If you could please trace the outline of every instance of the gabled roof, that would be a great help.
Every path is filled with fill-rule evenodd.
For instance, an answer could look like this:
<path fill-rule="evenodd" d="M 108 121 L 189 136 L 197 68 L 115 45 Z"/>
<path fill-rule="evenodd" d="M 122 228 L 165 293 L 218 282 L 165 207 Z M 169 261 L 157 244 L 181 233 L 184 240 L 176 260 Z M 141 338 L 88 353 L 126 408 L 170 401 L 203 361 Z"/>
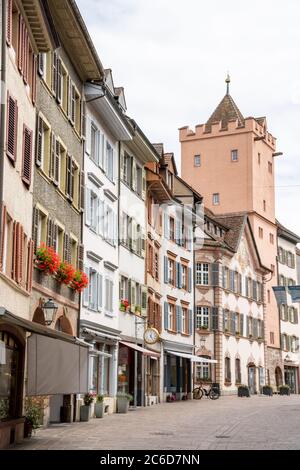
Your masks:
<path fill-rule="evenodd" d="M 163 164 L 168 166 L 169 168 L 171 167 L 174 174 L 176 175 L 178 174 L 175 160 L 173 151 L 168 153 L 164 153 L 163 156 Z"/>
<path fill-rule="evenodd" d="M 232 98 L 230 94 L 226 94 L 215 110 L 206 123 L 206 127 L 209 131 L 209 129 L 213 123 L 217 123 L 221 121 L 222 122 L 221 127 L 226 129 L 228 122 L 233 120 L 237 120 L 239 126 L 244 126 L 244 118 L 239 109 Z"/>
<path fill-rule="evenodd" d="M 296 234 L 288 229 L 284 226 L 277 220 L 276 221 L 278 236 L 284 238 L 289 241 L 295 244 L 300 243 L 300 237 Z"/>
<path fill-rule="evenodd" d="M 164 152 L 164 150 L 163 143 L 154 143 L 152 144 L 154 148 L 155 148 L 157 152 L 160 156 L 162 159 Z"/>

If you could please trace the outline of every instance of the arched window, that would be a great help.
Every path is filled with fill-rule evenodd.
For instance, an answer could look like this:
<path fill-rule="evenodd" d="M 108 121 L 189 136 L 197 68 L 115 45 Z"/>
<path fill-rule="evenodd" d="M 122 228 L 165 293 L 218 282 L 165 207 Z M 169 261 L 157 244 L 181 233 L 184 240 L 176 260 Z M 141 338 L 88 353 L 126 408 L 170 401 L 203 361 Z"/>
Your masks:
<path fill-rule="evenodd" d="M 23 358 L 23 348 L 15 337 L 11 333 L 4 331 L 0 331 L 0 420 L 10 418 L 14 418 L 19 416 L 21 411 L 20 408 L 20 399 L 22 392 L 22 380 Z"/>
<path fill-rule="evenodd" d="M 235 361 L 235 380 L 236 384 L 240 384 L 241 382 L 241 362 L 239 358 L 236 358 Z"/>
<path fill-rule="evenodd" d="M 231 382 L 231 364 L 230 357 L 226 357 L 225 360 L 225 382 Z"/>

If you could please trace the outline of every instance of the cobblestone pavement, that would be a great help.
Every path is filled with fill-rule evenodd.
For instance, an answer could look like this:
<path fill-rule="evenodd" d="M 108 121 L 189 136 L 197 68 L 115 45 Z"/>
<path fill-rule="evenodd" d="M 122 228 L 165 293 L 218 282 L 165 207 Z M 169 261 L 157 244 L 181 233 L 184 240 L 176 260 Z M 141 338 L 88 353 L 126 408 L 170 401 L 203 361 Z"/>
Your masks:
<path fill-rule="evenodd" d="M 118 450 L 133 449 L 176 450 L 200 449 L 300 449 L 300 396 L 275 396 L 271 397 L 259 396 L 239 398 L 235 396 L 222 397 L 215 402 L 207 399 L 169 403 L 133 410 L 126 414 L 117 414 L 106 416 L 102 419 L 93 419 L 88 422 L 52 425 L 48 428 L 39 430 L 31 439 L 26 439 L 23 444 L 17 445 L 14 449 L 97 449 Z"/>

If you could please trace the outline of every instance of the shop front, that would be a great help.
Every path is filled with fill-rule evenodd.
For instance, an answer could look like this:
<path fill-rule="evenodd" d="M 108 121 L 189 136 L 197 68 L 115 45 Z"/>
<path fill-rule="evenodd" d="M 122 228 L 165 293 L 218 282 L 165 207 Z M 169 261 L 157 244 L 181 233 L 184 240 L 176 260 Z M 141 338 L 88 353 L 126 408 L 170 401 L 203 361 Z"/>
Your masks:
<path fill-rule="evenodd" d="M 177 400 L 188 399 L 192 397 L 193 369 L 193 363 L 191 359 L 193 357 L 193 346 L 181 344 L 165 340 L 163 343 L 163 397 L 164 401 L 173 401 Z"/>
<path fill-rule="evenodd" d="M 69 395 L 86 392 L 88 384 L 88 346 L 76 338 L 69 335 L 19 317 L 9 312 L 4 308 L 0 308 L 0 448 L 4 448 L 16 442 L 21 441 L 24 436 L 24 397 L 46 397 L 58 395 Z"/>
<path fill-rule="evenodd" d="M 118 359 L 119 331 L 110 329 L 109 331 L 95 324 L 94 328 L 83 326 L 81 330 L 81 335 L 86 342 L 90 344 L 89 357 L 89 391 L 97 395 L 102 395 L 104 398 L 104 407 L 105 413 L 113 414 L 116 410 L 117 376 Z M 93 413 L 92 408 L 90 413 Z"/>
<path fill-rule="evenodd" d="M 151 366 L 151 361 L 154 361 L 159 364 L 159 360 L 160 354 L 156 352 L 147 349 L 137 344 L 125 341 L 120 341 L 119 346 L 118 369 L 118 392 L 129 393 L 133 398 L 131 405 L 136 406 L 145 406 L 146 404 L 145 394 L 146 378 L 150 380 L 145 372 L 148 361 Z M 153 383 L 153 387 L 155 387 L 156 383 Z M 154 378 L 154 369 L 152 369 L 153 373 Z"/>
<path fill-rule="evenodd" d="M 290 365 L 284 365 L 284 378 L 285 384 L 289 386 L 290 390 L 290 393 L 295 394 L 299 393 L 299 369 L 297 366 L 293 366 L 289 364 Z"/>

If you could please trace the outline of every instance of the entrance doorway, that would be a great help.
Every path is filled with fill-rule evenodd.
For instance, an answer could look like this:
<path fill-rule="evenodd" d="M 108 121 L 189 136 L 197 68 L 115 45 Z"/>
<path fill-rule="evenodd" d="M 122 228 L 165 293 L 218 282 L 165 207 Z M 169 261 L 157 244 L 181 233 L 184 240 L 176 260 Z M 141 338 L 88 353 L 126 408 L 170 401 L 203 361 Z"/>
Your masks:
<path fill-rule="evenodd" d="M 248 367 L 248 383 L 249 389 L 251 394 L 255 394 L 257 393 L 256 386 L 256 369 L 255 365 L 250 364 Z"/>
<path fill-rule="evenodd" d="M 289 386 L 290 388 L 290 393 L 297 393 L 297 372 L 295 367 L 290 367 L 286 366 L 284 369 L 285 384 Z"/>
<path fill-rule="evenodd" d="M 282 370 L 281 369 L 278 365 L 275 370 L 275 379 L 277 388 L 281 385 L 283 384 Z"/>

